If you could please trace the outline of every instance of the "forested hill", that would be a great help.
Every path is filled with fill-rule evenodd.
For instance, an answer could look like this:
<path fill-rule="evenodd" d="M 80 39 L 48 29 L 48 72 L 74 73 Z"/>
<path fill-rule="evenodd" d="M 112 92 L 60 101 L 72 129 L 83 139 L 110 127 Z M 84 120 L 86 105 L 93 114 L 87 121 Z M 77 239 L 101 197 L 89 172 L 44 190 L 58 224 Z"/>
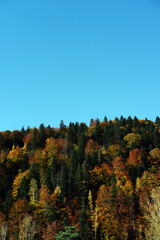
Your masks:
<path fill-rule="evenodd" d="M 139 120 L 135 117 L 122 118 L 110 121 L 105 117 L 103 123 L 98 120 L 91 120 L 89 127 L 84 123 L 70 123 L 67 128 L 62 120 L 59 129 L 47 127 L 41 124 L 39 128 L 27 129 L 22 128 L 21 131 L 11 131 L 0 132 L 0 239 L 23 240 L 30 240 L 35 239 L 39 240 L 70 239 L 88 240 L 97 239 L 123 239 L 159 239 L 160 225 L 160 117 L 156 118 L 155 122 L 148 120 Z"/>

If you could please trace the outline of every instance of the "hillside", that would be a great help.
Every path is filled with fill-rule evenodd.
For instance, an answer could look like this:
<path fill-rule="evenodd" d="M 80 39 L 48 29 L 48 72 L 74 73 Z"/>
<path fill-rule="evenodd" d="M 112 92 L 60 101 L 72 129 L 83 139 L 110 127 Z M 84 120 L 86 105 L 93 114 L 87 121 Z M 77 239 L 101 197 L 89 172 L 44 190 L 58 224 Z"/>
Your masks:
<path fill-rule="evenodd" d="M 24 240 L 41 239 L 47 240 L 62 239 L 80 239 L 84 240 L 101 239 L 159 239 L 160 223 L 160 117 L 156 118 L 155 122 L 148 120 L 139 120 L 135 117 L 132 119 L 131 117 L 125 118 L 121 116 L 113 121 L 109 120 L 105 117 L 103 122 L 91 119 L 90 126 L 88 126 L 84 123 L 70 123 L 67 128 L 62 120 L 59 128 L 55 128 L 41 124 L 39 128 L 27 129 L 22 128 L 21 131 L 10 131 L 0 132 L 0 239 Z"/>

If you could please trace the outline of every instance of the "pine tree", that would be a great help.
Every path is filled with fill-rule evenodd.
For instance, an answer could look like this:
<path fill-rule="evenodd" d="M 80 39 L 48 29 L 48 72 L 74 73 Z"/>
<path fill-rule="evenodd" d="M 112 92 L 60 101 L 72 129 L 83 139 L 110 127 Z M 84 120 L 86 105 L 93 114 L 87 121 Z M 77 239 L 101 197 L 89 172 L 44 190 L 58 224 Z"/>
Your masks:
<path fill-rule="evenodd" d="M 56 239 L 59 240 L 74 240 L 78 239 L 77 240 L 79 239 L 79 235 L 76 231 L 75 226 L 66 226 L 64 231 L 60 231 L 59 234 L 56 235 Z"/>
<path fill-rule="evenodd" d="M 80 198 L 82 197 L 84 193 L 83 190 L 83 172 L 82 168 L 80 164 L 79 163 L 75 174 L 75 181 L 76 191 L 76 195 Z"/>
<path fill-rule="evenodd" d="M 61 191 L 61 196 L 63 200 L 64 196 L 65 198 L 69 198 L 69 184 L 68 180 L 69 178 L 68 173 L 68 169 L 65 163 L 64 163 L 63 167 L 61 171 L 60 187 Z"/>
<path fill-rule="evenodd" d="M 79 221 L 80 233 L 80 237 L 82 240 L 86 240 L 90 239 L 89 236 L 89 227 L 88 220 L 87 211 L 84 198 L 83 197 L 81 209 L 79 215 Z"/>
<path fill-rule="evenodd" d="M 101 133 L 100 122 L 98 118 L 96 121 L 95 131 L 94 132 L 95 141 L 100 145 L 102 144 L 102 134 Z"/>
<path fill-rule="evenodd" d="M 160 125 L 160 117 L 157 116 L 155 122 L 157 125 Z"/>
<path fill-rule="evenodd" d="M 106 122 L 108 121 L 107 117 L 105 116 L 103 121 Z"/>
<path fill-rule="evenodd" d="M 28 201 L 29 197 L 28 195 L 29 187 L 29 180 L 24 176 L 21 181 L 19 190 L 18 194 L 18 198 L 20 198 L 27 199 Z"/>
<path fill-rule="evenodd" d="M 74 149 L 73 148 L 71 155 L 71 163 L 69 175 L 69 194 L 70 198 L 73 198 L 75 196 L 76 190 L 75 175 L 78 165 L 78 158 L 77 151 Z"/>
<path fill-rule="evenodd" d="M 85 154 L 85 149 L 86 141 L 86 137 L 84 133 L 82 133 L 79 138 L 78 143 L 78 160 L 79 164 L 82 164 L 84 162 Z"/>
<path fill-rule="evenodd" d="M 37 140 L 38 134 L 38 130 L 35 128 L 34 127 L 32 134 L 31 142 L 31 146 L 27 146 L 27 149 L 29 147 L 28 151 L 29 150 L 36 150 L 38 146 L 38 141 Z"/>
<path fill-rule="evenodd" d="M 39 127 L 39 133 L 38 137 L 37 142 L 38 147 L 43 148 L 44 148 L 45 144 L 46 136 L 46 132 L 44 126 L 44 124 L 41 124 Z"/>

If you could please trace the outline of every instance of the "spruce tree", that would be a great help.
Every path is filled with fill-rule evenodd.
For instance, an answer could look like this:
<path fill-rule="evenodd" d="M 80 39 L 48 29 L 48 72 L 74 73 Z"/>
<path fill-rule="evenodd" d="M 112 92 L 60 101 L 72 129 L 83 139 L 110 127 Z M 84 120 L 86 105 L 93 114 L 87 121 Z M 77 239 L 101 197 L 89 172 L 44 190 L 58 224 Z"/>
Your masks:
<path fill-rule="evenodd" d="M 28 179 L 24 176 L 21 181 L 19 190 L 18 195 L 18 200 L 20 198 L 27 199 L 28 201 L 29 197 L 28 195 L 29 187 L 29 179 Z"/>
<path fill-rule="evenodd" d="M 69 197 L 72 198 L 75 196 L 76 190 L 75 175 L 78 165 L 78 158 L 77 151 L 74 149 L 73 148 L 71 155 L 71 164 L 69 174 Z"/>
<path fill-rule="evenodd" d="M 68 169 L 65 163 L 64 163 L 63 167 L 61 171 L 60 187 L 61 191 L 61 196 L 63 200 L 64 197 L 69 198 L 69 180 L 68 182 L 69 177 L 68 173 Z"/>
<path fill-rule="evenodd" d="M 81 209 L 79 215 L 79 222 L 80 232 L 80 236 L 81 240 L 86 240 L 90 239 L 89 232 L 89 228 L 88 219 L 86 206 L 84 198 L 83 197 Z"/>
<path fill-rule="evenodd" d="M 94 132 L 95 141 L 100 145 L 102 144 L 102 134 L 101 133 L 100 122 L 98 118 L 96 121 L 95 131 Z"/>
<path fill-rule="evenodd" d="M 44 124 L 41 124 L 39 127 L 39 133 L 38 137 L 37 142 L 38 147 L 43 148 L 44 148 L 46 139 L 46 132 L 44 126 Z"/>

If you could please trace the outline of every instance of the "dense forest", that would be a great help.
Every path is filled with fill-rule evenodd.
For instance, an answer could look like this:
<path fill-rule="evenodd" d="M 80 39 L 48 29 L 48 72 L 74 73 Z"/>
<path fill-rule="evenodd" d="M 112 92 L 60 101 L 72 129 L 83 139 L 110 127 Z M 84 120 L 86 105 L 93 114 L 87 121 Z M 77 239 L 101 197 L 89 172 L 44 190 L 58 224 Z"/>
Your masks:
<path fill-rule="evenodd" d="M 126 118 L 122 116 L 109 121 L 106 116 L 102 122 L 91 119 L 89 127 L 84 123 L 70 123 L 67 128 L 62 120 L 58 129 L 42 124 L 37 128 L 30 128 L 13 131 L 0 132 L 0 240 L 30 240 L 34 239 L 45 240 L 77 239 L 81 240 L 104 239 L 117 240 L 138 239 L 159 239 L 160 229 L 160 117 L 156 118 L 155 122 L 148 120 L 139 120 L 135 117 Z"/>

